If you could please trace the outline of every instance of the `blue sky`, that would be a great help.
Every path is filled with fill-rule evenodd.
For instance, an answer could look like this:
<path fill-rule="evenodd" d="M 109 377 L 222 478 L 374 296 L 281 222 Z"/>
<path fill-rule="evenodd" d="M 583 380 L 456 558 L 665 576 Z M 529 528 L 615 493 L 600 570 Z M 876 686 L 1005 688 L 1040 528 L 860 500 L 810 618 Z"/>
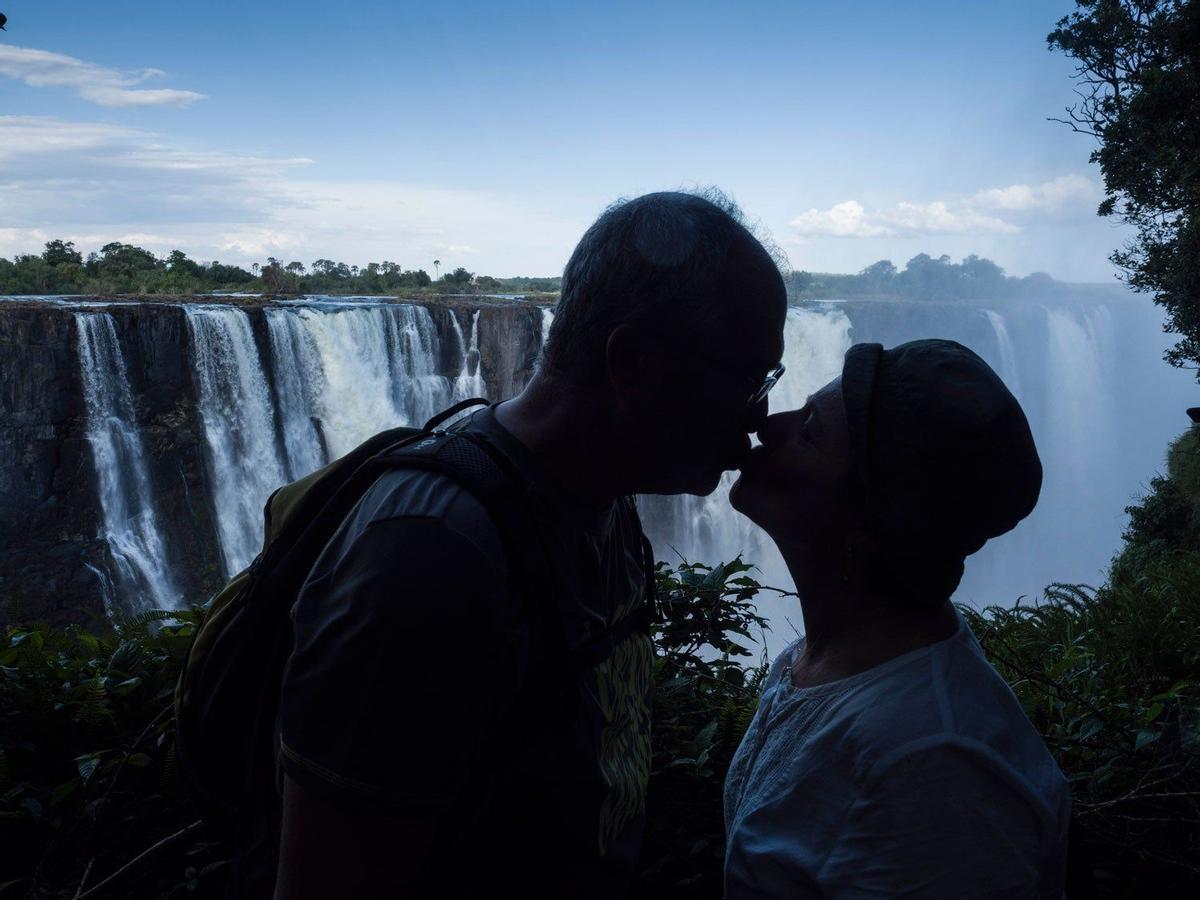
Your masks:
<path fill-rule="evenodd" d="M 853 272 L 882 257 L 901 264 L 917 252 L 990 255 L 1014 275 L 1043 270 L 1067 280 L 1109 280 L 1113 271 L 1106 258 L 1124 232 L 1093 215 L 1101 191 L 1088 140 L 1046 120 L 1071 100 L 1071 63 L 1047 51 L 1044 38 L 1071 2 L 629 3 L 494 3 L 70 2 L 0 0 L 10 25 L 0 36 L 0 255 L 36 251 L 47 237 L 71 237 L 86 251 L 114 238 L 227 262 L 328 257 L 355 263 L 386 259 L 429 269 L 433 259 L 496 275 L 558 273 L 583 229 L 616 196 L 711 183 L 729 192 L 773 236 L 797 269 Z"/>

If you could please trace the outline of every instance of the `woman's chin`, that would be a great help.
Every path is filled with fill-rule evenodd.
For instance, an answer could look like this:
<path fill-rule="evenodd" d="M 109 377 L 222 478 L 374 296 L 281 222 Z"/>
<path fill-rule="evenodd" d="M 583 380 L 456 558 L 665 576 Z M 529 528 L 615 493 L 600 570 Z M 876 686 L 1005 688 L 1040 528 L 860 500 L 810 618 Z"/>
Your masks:
<path fill-rule="evenodd" d="M 753 485 L 746 485 L 746 476 L 743 472 L 734 482 L 730 488 L 729 497 L 730 505 L 737 511 L 754 520 L 753 510 L 754 506 L 754 490 Z"/>

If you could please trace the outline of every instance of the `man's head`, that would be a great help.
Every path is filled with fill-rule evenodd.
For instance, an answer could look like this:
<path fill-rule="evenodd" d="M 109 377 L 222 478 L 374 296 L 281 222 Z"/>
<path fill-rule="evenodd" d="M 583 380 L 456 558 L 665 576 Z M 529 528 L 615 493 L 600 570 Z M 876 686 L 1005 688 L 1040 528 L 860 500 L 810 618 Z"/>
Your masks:
<path fill-rule="evenodd" d="M 749 447 L 748 433 L 756 430 L 768 411 L 765 399 L 750 407 L 748 401 L 782 357 L 786 293 L 776 261 L 742 223 L 739 211 L 723 195 L 662 192 L 616 203 L 607 209 L 582 237 L 564 271 L 561 294 L 542 363 L 549 373 L 586 389 L 602 405 L 597 409 L 629 452 L 626 467 L 636 490 L 647 493 L 710 493 L 723 470 L 735 468 Z"/>

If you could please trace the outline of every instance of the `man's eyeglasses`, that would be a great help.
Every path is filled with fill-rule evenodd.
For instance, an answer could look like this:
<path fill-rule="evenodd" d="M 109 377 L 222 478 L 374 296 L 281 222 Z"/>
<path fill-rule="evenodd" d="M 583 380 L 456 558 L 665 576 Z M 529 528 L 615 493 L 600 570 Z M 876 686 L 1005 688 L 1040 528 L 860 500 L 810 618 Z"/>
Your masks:
<path fill-rule="evenodd" d="M 752 390 L 747 401 L 747 407 L 752 408 L 760 404 L 778 382 L 786 370 L 786 366 L 781 362 L 760 379 L 758 376 L 743 376 Z M 734 367 L 729 360 L 720 358 L 698 349 L 694 346 L 675 337 L 660 333 L 656 335 L 681 351 L 700 358 L 721 369 L 730 370 Z"/>
<path fill-rule="evenodd" d="M 774 369 L 769 372 L 751 395 L 746 404 L 752 408 L 756 406 L 766 399 L 767 395 L 780 379 L 786 370 L 786 366 L 781 362 Z"/>

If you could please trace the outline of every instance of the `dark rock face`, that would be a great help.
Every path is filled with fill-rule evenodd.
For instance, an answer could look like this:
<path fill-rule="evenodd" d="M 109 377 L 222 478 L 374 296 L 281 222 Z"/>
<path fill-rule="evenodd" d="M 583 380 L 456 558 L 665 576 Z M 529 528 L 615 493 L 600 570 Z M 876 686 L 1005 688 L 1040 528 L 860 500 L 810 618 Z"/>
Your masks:
<path fill-rule="evenodd" d="M 110 568 L 94 463 L 89 443 L 74 311 L 63 306 L 33 301 L 0 303 L 0 621 L 44 619 L 59 624 L 102 616 L 114 590 L 104 574 Z M 193 602 L 203 601 L 224 583 L 198 404 L 187 324 L 182 306 L 170 301 L 120 304 L 103 308 L 113 319 L 124 356 L 160 527 L 178 588 Z M 427 302 L 441 337 L 448 338 L 453 315 L 466 333 L 475 309 L 480 308 L 480 364 L 490 397 L 501 400 L 517 393 L 527 380 L 540 346 L 540 309 L 525 304 L 477 305 Z M 247 311 L 263 359 L 269 358 L 263 301 L 236 304 Z M 456 360 L 442 359 L 443 370 L 450 374 Z"/>

